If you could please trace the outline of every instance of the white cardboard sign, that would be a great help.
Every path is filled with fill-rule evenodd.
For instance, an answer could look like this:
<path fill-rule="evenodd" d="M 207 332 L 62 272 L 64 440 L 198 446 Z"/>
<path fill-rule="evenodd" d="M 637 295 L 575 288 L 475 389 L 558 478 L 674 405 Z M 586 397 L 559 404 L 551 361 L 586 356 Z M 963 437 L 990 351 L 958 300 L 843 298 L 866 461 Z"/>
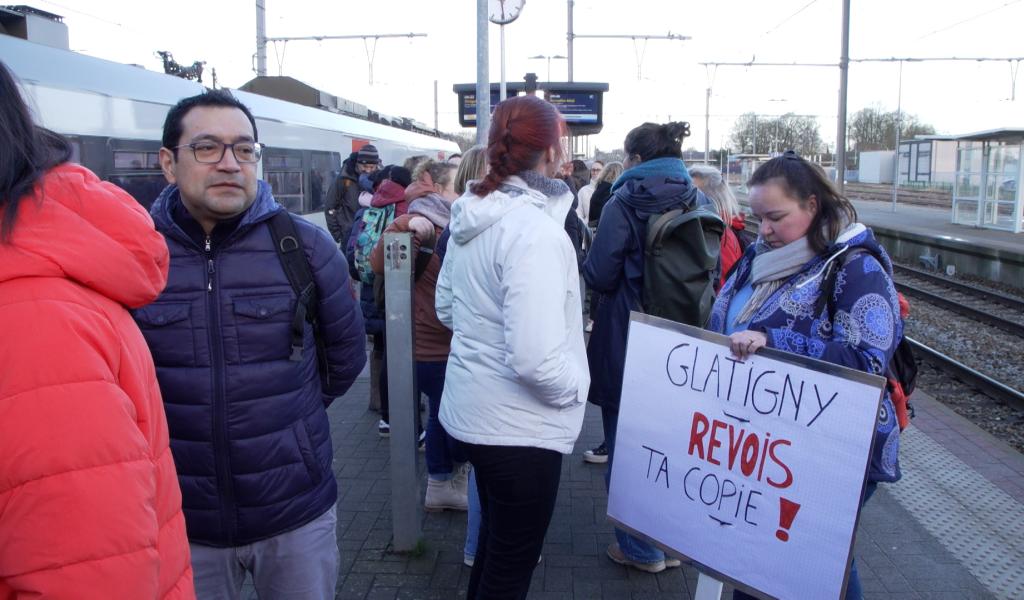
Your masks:
<path fill-rule="evenodd" d="M 724 336 L 634 312 L 631 320 L 607 514 L 613 521 L 700 565 L 702 570 L 750 591 L 777 598 L 839 598 L 844 590 L 870 450 L 884 384 L 883 378 L 778 351 L 763 350 L 741 362 L 731 354 Z"/>

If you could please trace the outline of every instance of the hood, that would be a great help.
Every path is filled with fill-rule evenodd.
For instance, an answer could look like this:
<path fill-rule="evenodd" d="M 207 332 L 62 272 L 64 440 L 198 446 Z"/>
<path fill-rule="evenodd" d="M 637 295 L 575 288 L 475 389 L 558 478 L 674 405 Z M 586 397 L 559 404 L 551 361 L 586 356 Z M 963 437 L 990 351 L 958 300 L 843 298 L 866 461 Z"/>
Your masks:
<path fill-rule="evenodd" d="M 450 227 L 452 239 L 459 244 L 466 243 L 499 221 L 505 214 L 523 206 L 531 204 L 539 208 L 560 225 L 564 223 L 573 201 L 573 194 L 569 191 L 550 198 L 539 192 L 528 187 L 525 181 L 517 176 L 511 176 L 496 190 L 483 198 L 478 197 L 469 190 L 452 204 Z"/>
<path fill-rule="evenodd" d="M 648 161 L 626 171 L 617 179 L 612 188 L 615 197 L 635 211 L 641 219 L 676 208 L 687 208 L 708 203 L 706 197 L 701 194 L 689 178 L 682 160 L 661 158 Z"/>
<path fill-rule="evenodd" d="M 405 188 L 398 184 L 390 180 L 384 180 L 378 187 L 371 201 L 371 206 L 379 208 L 405 201 Z"/>
<path fill-rule="evenodd" d="M 422 180 L 417 180 L 409 185 L 405 190 L 405 200 L 409 202 L 426 195 L 434 193 L 433 184 Z"/>
<path fill-rule="evenodd" d="M 150 211 L 157 229 L 166 235 L 172 236 L 185 243 L 191 243 L 191 238 L 173 221 L 173 207 L 181 203 L 180 190 L 176 185 L 168 185 L 154 203 Z M 268 183 L 262 180 L 257 180 L 257 195 L 252 205 L 247 209 L 237 227 L 235 231 L 241 231 L 257 223 L 267 219 L 275 213 L 284 209 L 273 197 L 271 187 Z"/>
<path fill-rule="evenodd" d="M 816 269 L 813 276 L 800 283 L 797 287 L 802 287 L 814 281 L 824 273 L 832 261 L 839 260 L 853 250 L 861 250 L 869 253 L 877 259 L 887 274 L 892 278 L 893 268 L 891 260 L 886 251 L 875 238 L 871 229 L 860 223 L 853 223 L 845 228 L 831 245 L 821 254 L 825 259 Z"/>
<path fill-rule="evenodd" d="M 451 203 L 437 193 L 431 192 L 412 201 L 409 205 L 408 210 L 408 214 L 418 214 L 428 219 L 437 227 L 443 229 L 449 225 L 451 214 Z"/>
<path fill-rule="evenodd" d="M 26 277 L 57 277 L 71 280 L 125 306 L 133 308 L 148 304 L 157 297 L 166 285 L 169 260 L 167 245 L 143 207 L 126 192 L 110 183 L 101 181 L 90 171 L 78 165 L 64 164 L 48 171 L 35 188 L 36 198 L 43 197 L 42 203 L 28 198 L 21 202 L 12 238 L 8 243 L 0 243 L 0 283 Z"/>

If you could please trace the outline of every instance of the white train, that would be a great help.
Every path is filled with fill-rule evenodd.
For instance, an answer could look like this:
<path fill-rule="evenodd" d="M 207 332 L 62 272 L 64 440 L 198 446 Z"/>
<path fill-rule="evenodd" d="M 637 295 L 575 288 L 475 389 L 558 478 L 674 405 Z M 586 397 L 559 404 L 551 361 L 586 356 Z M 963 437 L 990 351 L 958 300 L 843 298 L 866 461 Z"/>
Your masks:
<path fill-rule="evenodd" d="M 19 79 L 25 96 L 40 125 L 69 137 L 74 147 L 74 159 L 97 173 L 101 178 L 118 184 L 148 208 L 166 184 L 157 160 L 165 114 L 179 99 L 204 92 L 203 85 L 129 65 L 116 63 L 0 34 L 0 58 Z M 260 143 L 268 144 L 263 156 L 261 177 L 272 185 L 276 199 L 294 213 L 310 213 L 322 210 L 324 197 L 342 162 L 353 150 L 370 141 L 377 147 L 385 163 L 400 163 L 412 155 L 426 155 L 442 159 L 459 151 L 457 144 L 441 138 L 234 89 L 236 97 L 250 108 L 256 119 Z"/>

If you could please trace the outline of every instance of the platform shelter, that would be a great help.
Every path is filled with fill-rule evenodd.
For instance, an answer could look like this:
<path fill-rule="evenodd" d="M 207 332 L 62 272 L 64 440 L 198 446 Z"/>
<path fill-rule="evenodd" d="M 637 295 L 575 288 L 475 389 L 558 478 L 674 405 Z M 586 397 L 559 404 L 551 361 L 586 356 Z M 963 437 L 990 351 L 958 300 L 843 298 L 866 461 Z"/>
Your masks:
<path fill-rule="evenodd" d="M 1024 228 L 1024 219 L 1021 186 L 1024 151 L 1024 128 L 1002 128 L 967 134 L 933 137 L 939 139 L 956 141 L 956 175 L 954 185 L 952 216 L 952 223 L 1021 233 Z"/>

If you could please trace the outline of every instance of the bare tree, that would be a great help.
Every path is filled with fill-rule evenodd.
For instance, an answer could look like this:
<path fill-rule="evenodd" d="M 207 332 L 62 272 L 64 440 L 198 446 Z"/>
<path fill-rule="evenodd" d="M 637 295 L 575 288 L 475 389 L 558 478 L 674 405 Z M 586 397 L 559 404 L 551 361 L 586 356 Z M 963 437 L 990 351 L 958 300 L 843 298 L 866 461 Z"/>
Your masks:
<path fill-rule="evenodd" d="M 886 112 L 878 106 L 864 108 L 853 114 L 849 121 L 848 142 L 855 153 L 878 150 L 893 150 L 895 146 L 898 115 L 896 111 Z M 922 134 L 935 134 L 935 129 L 931 125 L 920 122 L 917 116 L 903 112 L 900 130 L 900 139 L 906 140 Z"/>
<path fill-rule="evenodd" d="M 824 146 L 819 131 L 819 126 L 816 118 L 789 113 L 776 117 L 759 116 L 754 113 L 746 113 L 737 119 L 733 127 L 730 142 L 739 152 L 750 153 L 755 152 L 759 154 L 778 153 L 792 149 L 803 155 L 809 155 L 821 152 Z"/>

